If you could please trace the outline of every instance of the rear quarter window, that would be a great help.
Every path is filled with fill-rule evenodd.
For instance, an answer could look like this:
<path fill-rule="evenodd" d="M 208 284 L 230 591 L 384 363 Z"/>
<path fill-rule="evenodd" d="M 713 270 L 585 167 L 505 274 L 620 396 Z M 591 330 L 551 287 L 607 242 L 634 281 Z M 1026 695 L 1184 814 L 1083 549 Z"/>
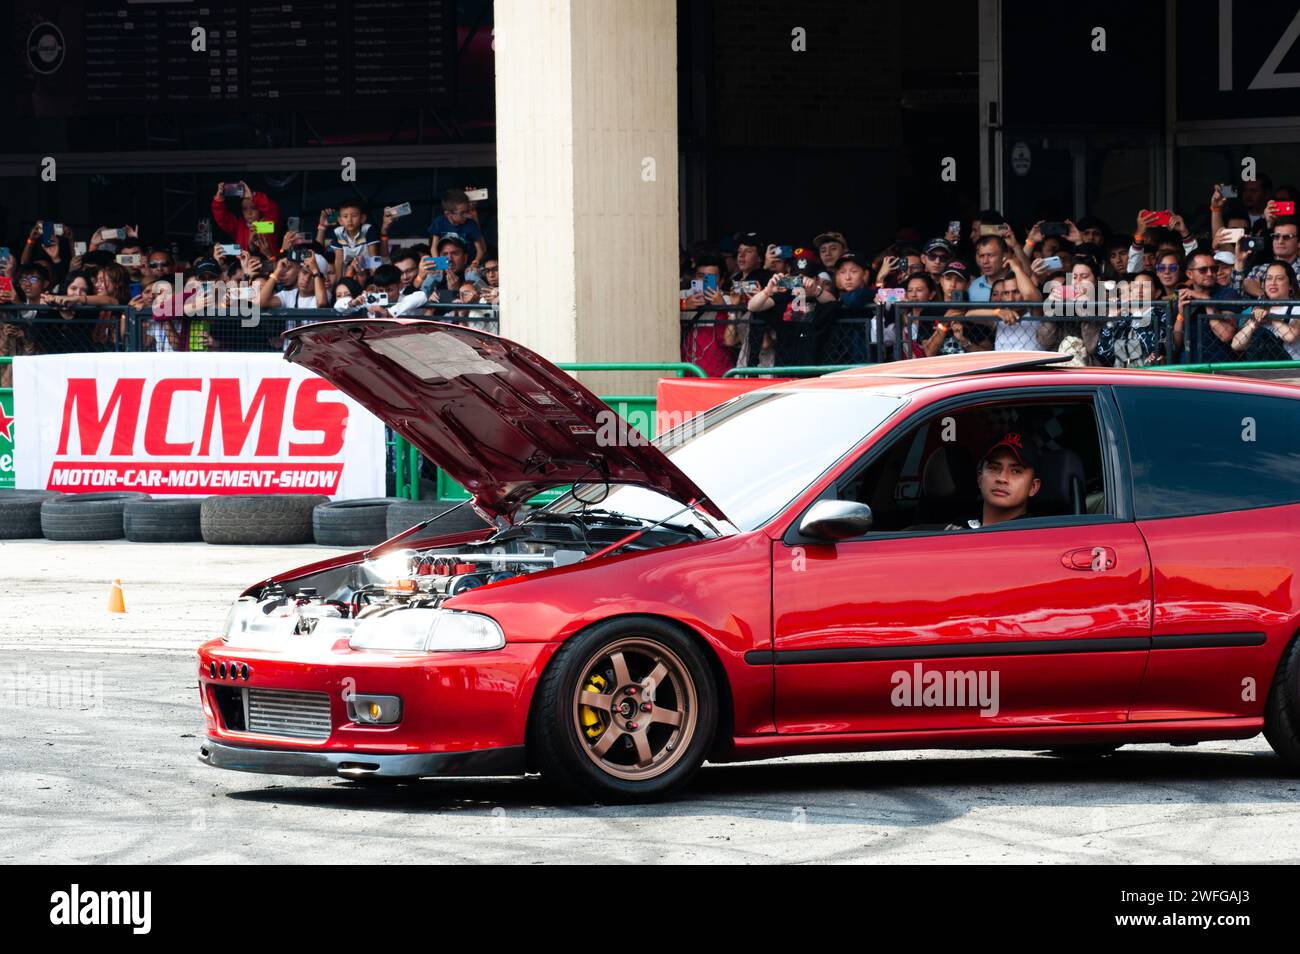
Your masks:
<path fill-rule="evenodd" d="M 1120 387 L 1116 391 L 1124 419 L 1132 465 L 1135 511 L 1139 519 L 1205 514 L 1270 507 L 1300 502 L 1300 399 L 1198 389 Z"/>

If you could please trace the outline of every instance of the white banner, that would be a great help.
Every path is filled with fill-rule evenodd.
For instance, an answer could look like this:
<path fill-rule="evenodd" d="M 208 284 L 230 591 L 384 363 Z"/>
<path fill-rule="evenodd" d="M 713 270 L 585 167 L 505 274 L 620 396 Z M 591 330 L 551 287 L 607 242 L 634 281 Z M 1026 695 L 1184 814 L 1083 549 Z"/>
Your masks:
<path fill-rule="evenodd" d="M 14 417 L 23 423 L 14 447 L 16 487 L 70 492 L 136 491 L 169 496 L 263 493 L 323 493 L 342 500 L 385 495 L 384 427 L 377 418 L 312 372 L 285 361 L 280 353 L 202 353 L 106 353 L 17 357 L 14 361 Z"/>

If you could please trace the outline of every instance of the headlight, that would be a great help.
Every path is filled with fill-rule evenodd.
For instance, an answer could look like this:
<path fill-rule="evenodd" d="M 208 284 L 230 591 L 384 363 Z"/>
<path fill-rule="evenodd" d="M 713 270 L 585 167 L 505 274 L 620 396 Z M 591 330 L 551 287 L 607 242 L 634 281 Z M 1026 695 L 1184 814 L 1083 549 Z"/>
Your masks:
<path fill-rule="evenodd" d="M 376 650 L 425 652 L 494 650 L 505 646 L 504 634 L 499 625 L 489 617 L 467 612 L 426 608 L 413 608 L 399 610 L 361 620 L 349 642 L 351 648 L 359 650 Z"/>

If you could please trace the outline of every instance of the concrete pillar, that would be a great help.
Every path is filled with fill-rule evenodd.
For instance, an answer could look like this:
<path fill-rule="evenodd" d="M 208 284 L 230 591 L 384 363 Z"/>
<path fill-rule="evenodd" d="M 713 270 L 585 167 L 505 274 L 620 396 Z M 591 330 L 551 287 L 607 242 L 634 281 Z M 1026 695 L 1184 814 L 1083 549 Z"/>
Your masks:
<path fill-rule="evenodd" d="M 497 199 L 502 293 L 502 333 L 554 361 L 679 361 L 678 298 L 677 38 L 675 0 L 496 0 L 495 19 Z M 583 375 L 583 381 L 599 393 L 648 392 L 656 375 Z"/>

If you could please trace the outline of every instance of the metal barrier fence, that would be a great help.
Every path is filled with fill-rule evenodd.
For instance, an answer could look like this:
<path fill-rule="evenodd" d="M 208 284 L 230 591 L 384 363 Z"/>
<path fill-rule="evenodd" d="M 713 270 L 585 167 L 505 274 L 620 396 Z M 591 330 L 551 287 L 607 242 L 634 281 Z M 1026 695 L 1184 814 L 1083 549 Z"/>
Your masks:
<path fill-rule="evenodd" d="M 349 310 L 294 308 L 263 308 L 251 316 L 233 309 L 177 318 L 155 318 L 151 310 L 135 309 L 128 305 L 50 305 L 0 304 L 0 354 L 16 355 L 118 351 L 199 351 L 256 352 L 281 350 L 280 334 L 298 325 L 364 315 L 364 308 Z M 431 317 L 494 333 L 499 329 L 498 305 L 466 305 L 454 303 L 429 303 L 403 317 Z"/>
<path fill-rule="evenodd" d="M 770 376 L 804 376 L 842 368 L 926 356 L 985 350 L 1043 350 L 1068 352 L 1085 365 L 1131 367 L 1300 361 L 1300 300 L 1190 299 L 1180 309 L 1170 301 L 1156 300 L 1131 308 L 1124 302 L 1101 300 L 1069 302 L 885 302 L 868 309 L 834 309 L 824 321 L 813 312 L 804 315 L 747 313 L 742 306 L 721 306 L 684 314 L 680 320 L 682 357 L 700 361 L 726 377 Z"/>

